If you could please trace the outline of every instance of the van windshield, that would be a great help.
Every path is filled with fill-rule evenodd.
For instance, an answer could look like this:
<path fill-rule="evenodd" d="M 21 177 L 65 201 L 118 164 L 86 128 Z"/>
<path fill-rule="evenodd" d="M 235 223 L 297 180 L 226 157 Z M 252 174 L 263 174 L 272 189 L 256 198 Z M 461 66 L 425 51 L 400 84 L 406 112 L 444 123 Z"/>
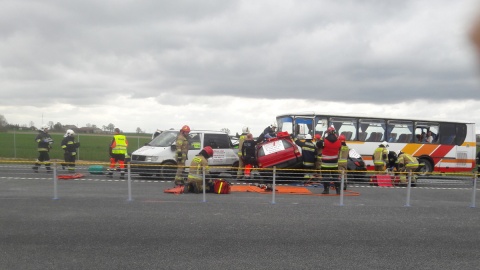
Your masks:
<path fill-rule="evenodd" d="M 178 133 L 178 131 L 165 131 L 153 139 L 150 143 L 148 143 L 149 146 L 162 147 L 168 147 L 172 145 L 175 141 Z"/>

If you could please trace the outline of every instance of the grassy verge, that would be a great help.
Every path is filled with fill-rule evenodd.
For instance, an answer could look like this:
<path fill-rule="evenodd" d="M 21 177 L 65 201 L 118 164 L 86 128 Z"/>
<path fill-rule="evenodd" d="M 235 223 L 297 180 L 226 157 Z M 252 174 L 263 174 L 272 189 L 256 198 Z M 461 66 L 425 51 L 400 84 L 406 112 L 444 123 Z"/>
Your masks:
<path fill-rule="evenodd" d="M 38 157 L 37 146 L 34 138 L 38 135 L 35 132 L 15 133 L 6 132 L 8 133 L 0 133 L 0 140 L 1 144 L 0 149 L 0 158 L 12 158 L 34 160 Z M 113 136 L 114 135 L 96 134 L 76 134 L 76 141 L 79 141 L 81 145 L 79 149 L 79 160 L 98 161 L 105 161 L 109 160 L 108 149 Z M 131 153 L 151 140 L 151 135 L 147 134 L 126 134 L 129 143 L 128 152 Z M 50 133 L 54 141 L 53 146 L 50 152 L 50 158 L 63 160 L 63 151 L 60 145 L 63 138 L 63 134 Z"/>

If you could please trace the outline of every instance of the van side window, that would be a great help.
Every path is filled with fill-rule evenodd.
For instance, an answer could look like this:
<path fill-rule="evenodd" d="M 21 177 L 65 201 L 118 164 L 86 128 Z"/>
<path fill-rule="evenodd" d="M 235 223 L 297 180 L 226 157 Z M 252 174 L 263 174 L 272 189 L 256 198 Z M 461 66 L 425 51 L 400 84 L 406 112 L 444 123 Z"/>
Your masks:
<path fill-rule="evenodd" d="M 214 149 L 226 148 L 230 148 L 231 146 L 231 142 L 227 134 L 205 134 L 204 137 L 205 143 L 204 141 L 204 146 L 209 146 L 213 148 Z"/>
<path fill-rule="evenodd" d="M 201 147 L 200 134 L 198 133 L 190 133 L 189 136 L 188 140 L 190 144 L 189 149 L 190 150 L 199 150 Z"/>

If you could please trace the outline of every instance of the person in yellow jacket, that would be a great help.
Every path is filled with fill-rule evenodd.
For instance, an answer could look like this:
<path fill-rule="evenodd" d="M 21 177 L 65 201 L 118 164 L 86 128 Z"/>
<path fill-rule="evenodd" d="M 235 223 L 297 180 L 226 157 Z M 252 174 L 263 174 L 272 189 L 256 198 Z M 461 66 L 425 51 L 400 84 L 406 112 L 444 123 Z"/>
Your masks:
<path fill-rule="evenodd" d="M 400 175 L 400 183 L 404 184 L 407 183 L 407 178 L 410 173 L 415 171 L 418 169 L 419 165 L 418 159 L 409 154 L 399 151 L 397 154 L 397 161 L 399 172 L 406 172 Z M 412 182 L 416 182 L 416 178 L 414 175 L 412 178 Z"/>
<path fill-rule="evenodd" d="M 185 167 L 185 163 L 188 158 L 188 156 L 189 142 L 187 138 L 189 133 L 190 133 L 190 128 L 188 125 L 184 125 L 180 130 L 179 134 L 177 135 L 176 142 L 176 154 L 177 170 L 174 183 L 176 184 L 174 185 L 184 185 L 183 172 L 183 171 Z"/>
<path fill-rule="evenodd" d="M 378 173 L 384 173 L 386 169 L 385 167 L 388 162 L 388 153 L 389 153 L 388 149 L 389 145 L 386 141 L 384 141 L 376 148 L 373 155 L 373 159 L 375 170 Z"/>
<path fill-rule="evenodd" d="M 119 128 L 114 128 L 114 135 L 109 148 L 110 160 L 110 165 L 107 176 L 111 178 L 113 177 L 113 173 L 116 169 L 115 168 L 117 162 L 119 165 L 119 169 L 121 173 L 120 178 L 123 179 L 125 174 L 125 159 L 127 155 L 128 142 L 126 136 L 122 134 Z"/>
<path fill-rule="evenodd" d="M 189 170 L 188 179 L 186 184 L 184 188 L 184 193 L 190 193 L 188 192 L 198 193 L 203 192 L 203 172 L 205 168 L 206 182 L 207 184 L 210 180 L 209 173 L 208 159 L 213 156 L 213 150 L 210 146 L 206 146 L 201 150 L 199 154 L 194 157 L 190 165 Z M 209 185 L 206 186 L 206 192 L 209 192 L 212 187 Z"/>
<path fill-rule="evenodd" d="M 243 145 L 244 142 L 246 138 L 246 135 L 250 133 L 249 128 L 247 127 L 243 127 L 242 132 L 242 133 L 239 138 L 239 146 L 238 151 L 239 163 L 237 173 L 237 179 L 239 179 L 243 176 L 245 161 L 242 153 Z"/>
<path fill-rule="evenodd" d="M 347 170 L 347 166 L 349 154 L 349 148 L 346 144 L 346 138 L 344 135 L 340 135 L 339 138 L 340 141 L 342 146 L 341 147 L 339 151 L 338 168 L 340 172 L 343 172 L 344 176 L 344 180 L 346 181 L 347 176 L 346 172 Z"/>

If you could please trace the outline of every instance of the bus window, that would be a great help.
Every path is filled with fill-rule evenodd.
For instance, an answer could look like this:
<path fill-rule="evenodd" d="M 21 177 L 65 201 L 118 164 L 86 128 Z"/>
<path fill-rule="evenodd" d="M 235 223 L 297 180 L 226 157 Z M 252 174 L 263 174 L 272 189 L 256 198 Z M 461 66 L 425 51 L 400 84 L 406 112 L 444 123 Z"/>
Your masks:
<path fill-rule="evenodd" d="M 453 123 L 442 123 L 440 124 L 439 137 L 439 143 L 442 144 L 455 144 L 456 131 L 455 124 Z"/>
<path fill-rule="evenodd" d="M 330 119 L 330 123 L 334 126 L 337 131 L 338 135 L 344 135 L 347 141 L 356 140 L 357 136 L 357 120 L 354 118 L 345 118 L 333 117 L 331 118 Z"/>
<path fill-rule="evenodd" d="M 413 122 L 409 121 L 393 120 L 388 120 L 387 123 L 387 134 L 388 142 L 392 142 L 405 143 L 410 142 L 413 137 Z"/>
<path fill-rule="evenodd" d="M 380 142 L 384 140 L 385 128 L 385 122 L 384 120 L 372 119 L 360 119 L 359 122 L 359 140 L 369 142 Z"/>
<path fill-rule="evenodd" d="M 467 133 L 467 128 L 466 124 L 456 124 L 456 144 L 460 146 L 461 145 L 465 142 L 466 137 Z"/>
<path fill-rule="evenodd" d="M 314 119 L 312 118 L 295 118 L 294 125 L 294 133 L 295 135 L 304 134 L 308 134 L 312 135 L 313 131 L 313 125 Z"/>
<path fill-rule="evenodd" d="M 438 132 L 438 128 L 439 124 L 434 122 L 416 122 L 415 125 L 415 143 L 436 143 L 437 136 Z"/>
<path fill-rule="evenodd" d="M 281 131 L 285 131 L 289 133 L 289 134 L 293 134 L 293 118 L 291 117 L 284 117 L 282 118 L 277 118 L 278 131 L 281 132 Z"/>
<path fill-rule="evenodd" d="M 319 134 L 322 138 L 326 133 L 326 131 L 328 127 L 328 121 L 326 117 L 321 117 L 317 116 L 315 119 L 315 134 Z"/>

